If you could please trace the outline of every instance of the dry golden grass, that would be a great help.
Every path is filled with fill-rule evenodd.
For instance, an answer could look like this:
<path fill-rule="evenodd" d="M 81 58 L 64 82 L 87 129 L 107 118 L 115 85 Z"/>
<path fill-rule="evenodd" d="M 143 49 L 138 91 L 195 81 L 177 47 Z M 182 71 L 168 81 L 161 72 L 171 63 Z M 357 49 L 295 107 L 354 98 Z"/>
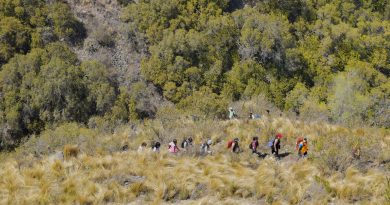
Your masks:
<path fill-rule="evenodd" d="M 80 151 L 77 145 L 65 145 L 63 149 L 63 155 L 65 160 L 67 160 L 71 158 L 72 157 L 77 157 Z"/>
<path fill-rule="evenodd" d="M 389 204 L 389 173 L 388 164 L 382 162 L 389 159 L 389 137 L 387 131 L 371 129 L 346 129 L 338 126 L 292 122 L 282 118 L 251 121 L 195 122 L 188 121 L 171 127 L 153 127 L 157 122 L 147 122 L 152 125 L 139 125 L 139 132 L 133 136 L 130 129 L 124 128 L 115 133 L 92 137 L 95 143 L 84 142 L 90 146 L 79 144 L 84 150 L 79 150 L 77 146 L 65 146 L 64 151 L 66 160 L 51 160 L 50 156 L 44 155 L 39 157 L 17 153 L 2 159 L 0 166 L 0 204 L 177 204 L 362 204 Z M 212 148 L 215 154 L 207 156 L 197 156 L 189 152 L 172 155 L 166 152 L 166 144 L 169 140 L 191 132 L 197 144 L 210 137 L 214 142 Z M 260 137 L 261 151 L 269 153 L 266 143 L 272 134 L 279 131 L 285 135 L 282 142 L 282 153 L 286 151 L 293 153 L 280 160 L 269 157 L 263 159 L 249 153 L 247 146 L 254 134 Z M 309 159 L 298 161 L 294 150 L 295 137 L 299 135 L 309 136 Z M 163 141 L 160 154 L 148 151 L 141 153 L 136 152 L 137 146 L 143 141 L 158 140 L 160 136 Z M 226 149 L 226 141 L 235 136 L 239 137 L 244 152 L 239 154 L 229 153 Z M 349 148 L 357 143 L 362 146 L 362 156 L 360 160 L 352 160 Z M 330 147 L 335 145 L 331 143 L 340 143 L 336 146 L 343 148 L 334 153 Z M 130 150 L 120 151 L 122 144 L 129 144 Z M 369 152 L 373 145 L 382 147 L 379 151 Z M 347 166 L 340 166 L 336 160 L 346 160 Z M 332 158 L 332 154 L 345 156 L 345 158 Z M 156 135 L 151 129 L 159 129 Z M 362 163 L 370 164 L 364 167 Z"/>

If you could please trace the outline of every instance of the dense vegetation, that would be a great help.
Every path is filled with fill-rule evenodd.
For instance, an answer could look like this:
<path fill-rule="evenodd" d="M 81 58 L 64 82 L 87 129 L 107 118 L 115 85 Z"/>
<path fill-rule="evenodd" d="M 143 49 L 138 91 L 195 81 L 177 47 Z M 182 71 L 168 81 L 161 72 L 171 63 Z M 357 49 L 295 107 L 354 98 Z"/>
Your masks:
<path fill-rule="evenodd" d="M 369 126 L 390 127 L 390 4 L 383 0 L 363 1 L 350 0 L 286 1 L 193 0 L 188 1 L 176 0 L 124 0 L 119 2 L 123 7 L 122 20 L 128 24 L 128 37 L 144 57 L 141 64 L 142 75 L 140 81 L 125 86 L 117 84 L 117 73 L 96 61 L 80 61 L 72 50 L 71 46 L 81 46 L 87 32 L 82 24 L 73 15 L 68 5 L 62 1 L 26 0 L 0 0 L 0 149 L 13 148 L 23 137 L 35 134 L 64 122 L 75 122 L 97 126 L 102 124 L 113 126 L 133 120 L 154 117 L 158 109 L 150 104 L 150 83 L 156 86 L 165 99 L 173 103 L 182 112 L 208 118 L 224 118 L 227 106 L 233 102 L 264 96 L 281 111 L 296 113 L 304 119 L 320 119 L 351 126 L 364 124 Z"/>
<path fill-rule="evenodd" d="M 145 41 L 149 46 L 148 55 L 142 63 L 142 71 L 146 78 L 161 88 L 165 97 L 181 106 L 191 109 L 192 105 L 185 102 L 193 100 L 199 91 L 216 93 L 215 98 L 220 96 L 229 101 L 250 98 L 263 93 L 282 110 L 289 110 L 306 115 L 316 113 L 337 122 L 351 124 L 364 121 L 371 125 L 384 126 L 389 127 L 389 103 L 390 40 L 389 32 L 390 5 L 384 1 L 266 1 L 243 2 L 252 5 L 244 8 L 234 8 L 238 1 L 218 0 L 165 1 L 159 0 L 143 0 L 128 4 L 122 19 L 129 22 L 131 36 L 138 41 Z"/>
<path fill-rule="evenodd" d="M 48 44 L 48 43 L 60 40 L 74 44 L 79 42 L 85 37 L 86 32 L 82 24 L 78 22 L 71 12 L 67 4 L 63 3 L 60 1 L 49 1 L 53 3 L 42 0 L 34 0 L 30 1 L 24 0 L 0 0 L 0 66 L 6 63 L 16 54 L 25 54 L 33 48 L 41 48 Z"/>
<path fill-rule="evenodd" d="M 112 203 L 165 204 L 388 204 L 390 200 L 390 134 L 390 4 L 385 0 L 140 0 L 95 1 L 36 0 L 0 0 L 0 204 L 108 204 Z M 166 145 L 174 139 L 180 140 L 191 136 L 195 145 L 174 155 L 167 153 Z M 269 140 L 277 133 L 283 133 L 281 159 L 270 156 Z M 297 160 L 295 142 L 298 136 L 308 137 L 309 150 L 307 159 Z M 119 64 L 109 63 L 106 58 L 119 59 L 113 54 L 119 50 L 137 55 L 132 63 L 123 58 Z M 227 142 L 234 137 L 239 138 L 243 153 L 231 153 L 226 148 Z M 157 141 L 162 143 L 161 152 L 135 151 L 144 141 L 149 146 Z M 248 146 L 253 136 L 259 137 L 261 156 L 250 154 Z M 210 139 L 212 154 L 207 155 L 199 153 L 199 145 Z M 229 105 L 237 111 L 239 119 L 225 120 Z M 122 22 L 111 13 L 122 8 Z M 249 112 L 260 114 L 260 119 L 246 119 Z M 95 53 L 92 58 L 85 58 L 83 51 Z M 126 70 L 130 65 L 136 67 L 135 71 Z M 99 13 L 100 8 L 108 11 Z"/>

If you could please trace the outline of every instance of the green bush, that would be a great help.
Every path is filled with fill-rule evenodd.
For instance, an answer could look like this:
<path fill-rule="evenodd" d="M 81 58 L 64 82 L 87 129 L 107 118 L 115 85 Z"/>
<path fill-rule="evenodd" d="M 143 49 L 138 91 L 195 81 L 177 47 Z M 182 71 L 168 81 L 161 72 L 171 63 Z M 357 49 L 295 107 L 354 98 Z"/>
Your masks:
<path fill-rule="evenodd" d="M 188 113 L 197 115 L 201 117 L 208 118 L 221 118 L 226 117 L 226 110 L 229 103 L 221 97 L 215 94 L 207 87 L 203 87 L 198 91 L 195 92 L 190 96 L 182 100 L 178 105 L 178 107 L 187 111 Z"/>
<path fill-rule="evenodd" d="M 0 66 L 7 63 L 15 54 L 25 54 L 33 48 L 39 47 L 41 48 L 52 42 L 60 40 L 64 40 L 71 43 L 80 43 L 86 36 L 86 30 L 81 22 L 77 21 L 71 12 L 69 6 L 66 4 L 56 0 L 51 3 L 50 4 L 43 0 L 25 1 L 18 1 L 0 0 Z"/>
<path fill-rule="evenodd" d="M 184 100 L 205 87 L 226 99 L 236 101 L 249 99 L 260 94 L 265 96 L 280 109 L 291 110 L 300 114 L 302 110 L 308 118 L 316 117 L 308 110 L 314 110 L 322 120 L 330 119 L 335 122 L 350 125 L 368 122 L 372 125 L 387 126 L 386 113 L 379 111 L 388 104 L 383 93 L 384 85 L 388 82 L 389 56 L 390 45 L 387 40 L 386 34 L 390 28 L 390 24 L 386 20 L 387 9 L 378 9 L 379 2 L 372 3 L 351 1 L 314 2 L 310 0 L 305 2 L 245 1 L 247 7 L 231 9 L 232 3 L 225 1 L 181 1 L 171 0 L 163 3 L 159 0 L 152 1 L 140 1 L 128 4 L 123 14 L 123 20 L 128 23 L 132 36 L 137 36 L 140 45 L 146 42 L 145 49 L 149 55 L 145 55 L 141 65 L 142 74 L 160 89 L 165 98 L 179 105 Z"/>
<path fill-rule="evenodd" d="M 0 116 L 0 121 L 2 129 L 1 141 L 2 147 L 6 147 L 6 143 L 14 144 L 22 137 L 28 134 L 37 134 L 46 127 L 57 123 L 68 122 L 87 122 L 90 116 L 95 115 L 103 115 L 110 110 L 116 98 L 114 86 L 112 82 L 110 82 L 106 68 L 102 65 L 96 62 L 85 62 L 80 66 L 77 58 L 70 48 L 62 44 L 57 43 L 46 46 L 44 49 L 34 49 L 26 55 L 19 55 L 10 60 L 10 62 L 3 66 L 0 72 L 0 87 L 3 94 L 0 109 L 4 115 Z"/>

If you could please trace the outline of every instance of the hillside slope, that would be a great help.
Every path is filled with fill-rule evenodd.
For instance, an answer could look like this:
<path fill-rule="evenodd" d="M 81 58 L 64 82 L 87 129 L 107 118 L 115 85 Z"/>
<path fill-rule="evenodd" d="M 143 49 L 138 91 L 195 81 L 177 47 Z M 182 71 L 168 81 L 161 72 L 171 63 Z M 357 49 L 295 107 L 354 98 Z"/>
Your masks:
<path fill-rule="evenodd" d="M 323 124 L 311 124 L 279 118 L 265 119 L 255 121 L 193 121 L 181 119 L 167 124 L 157 120 L 117 130 L 116 134 L 103 134 L 98 130 L 92 130 L 72 124 L 68 124 L 42 134 L 41 138 L 33 138 L 0 165 L 0 204 L 18 204 L 58 203 L 71 204 L 250 204 L 389 204 L 390 190 L 389 156 L 390 136 L 387 131 L 371 129 L 346 129 L 342 127 Z M 265 153 L 269 153 L 266 143 L 270 135 L 276 132 L 283 132 L 282 151 L 283 156 L 280 161 L 268 156 L 263 159 L 249 153 L 247 147 L 253 135 L 258 135 L 261 143 L 260 150 Z M 190 135 L 194 137 L 195 147 L 177 155 L 167 154 L 166 147 L 170 139 Z M 297 135 L 307 136 L 309 140 L 309 159 L 298 161 L 294 150 L 294 142 Z M 137 146 L 143 141 L 150 143 L 162 138 L 162 148 L 160 153 L 154 153 L 150 151 L 136 152 Z M 67 157 L 63 159 L 58 153 L 66 143 L 77 144 L 80 151 L 77 157 Z M 233 154 L 226 150 L 226 143 L 233 136 L 240 137 L 243 153 Z M 198 152 L 199 143 L 209 138 L 213 140 L 213 155 L 201 156 Z M 352 157 L 351 148 L 361 146 L 359 158 Z"/>
<path fill-rule="evenodd" d="M 108 68 L 110 75 L 118 85 L 119 89 L 125 88 L 119 92 L 128 93 L 136 93 L 137 104 L 136 109 L 140 118 L 149 117 L 153 117 L 158 106 L 168 103 L 157 89 L 155 85 L 146 81 L 141 74 L 140 63 L 145 52 L 146 46 L 141 46 L 137 44 L 141 43 L 132 38 L 129 33 L 129 26 L 121 20 L 123 5 L 120 5 L 118 1 L 114 0 L 98 0 L 94 1 L 86 0 L 67 0 L 72 12 L 77 19 L 84 24 L 87 31 L 87 35 L 82 45 L 73 46 L 73 50 L 81 61 L 86 61 L 90 60 L 102 63 Z M 139 90 L 140 84 L 142 88 L 142 92 Z"/>
<path fill-rule="evenodd" d="M 129 39 L 126 30 L 127 25 L 120 20 L 121 8 L 117 1 L 103 0 L 92 1 L 84 0 L 67 0 L 67 2 L 71 7 L 71 9 L 77 19 L 83 23 L 87 30 L 87 37 L 84 41 L 83 46 L 76 47 L 74 48 L 80 60 L 97 60 L 112 68 L 121 84 L 129 85 L 132 82 L 139 81 L 141 54 L 134 48 L 132 43 Z"/>

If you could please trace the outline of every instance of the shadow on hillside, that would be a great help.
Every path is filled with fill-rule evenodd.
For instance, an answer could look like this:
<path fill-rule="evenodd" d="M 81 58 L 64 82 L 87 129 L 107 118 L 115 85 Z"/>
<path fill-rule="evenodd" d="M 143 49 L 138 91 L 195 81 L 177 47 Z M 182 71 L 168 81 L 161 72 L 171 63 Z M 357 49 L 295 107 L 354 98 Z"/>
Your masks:
<path fill-rule="evenodd" d="M 261 153 L 259 152 L 255 154 L 259 155 L 257 156 L 263 159 L 269 154 L 265 153 Z"/>
<path fill-rule="evenodd" d="M 286 157 L 290 155 L 292 153 L 288 152 L 283 153 L 279 154 L 279 158 L 281 159 Z"/>
<path fill-rule="evenodd" d="M 69 39 L 67 39 L 73 46 L 82 45 L 82 44 L 84 40 L 87 36 L 87 31 L 85 26 L 84 23 L 83 23 L 79 21 L 72 21 L 74 22 L 70 22 L 70 26 L 74 31 L 69 37 Z"/>

